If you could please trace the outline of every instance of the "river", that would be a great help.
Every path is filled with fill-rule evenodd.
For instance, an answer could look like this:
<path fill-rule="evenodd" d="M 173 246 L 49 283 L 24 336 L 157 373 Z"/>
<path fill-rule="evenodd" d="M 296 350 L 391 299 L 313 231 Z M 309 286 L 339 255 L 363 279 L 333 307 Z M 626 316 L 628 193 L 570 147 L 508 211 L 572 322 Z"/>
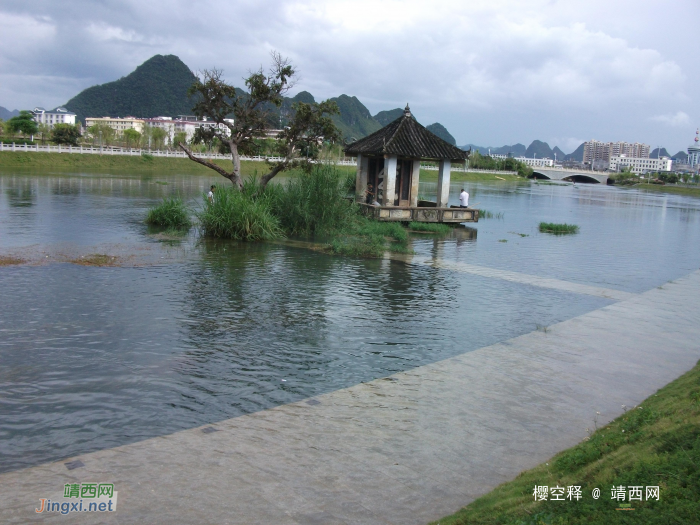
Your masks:
<path fill-rule="evenodd" d="M 240 243 L 201 240 L 194 229 L 181 240 L 159 237 L 143 223 L 146 210 L 164 196 L 179 194 L 197 207 L 210 183 L 222 184 L 223 179 L 189 174 L 28 172 L 0 171 L 0 254 L 28 259 L 28 264 L 0 267 L 0 471 L 8 471 L 157 436 L 276 406 L 402 371 L 505 340 L 610 304 L 610 299 L 393 260 L 367 260 L 331 256 L 283 243 Z M 411 242 L 418 259 L 454 262 L 636 293 L 658 286 L 697 269 L 700 258 L 700 199 L 594 185 L 557 185 L 529 183 L 465 183 L 451 186 L 452 201 L 464 186 L 476 207 L 504 215 L 459 228 L 442 240 L 416 235 Z M 577 235 L 557 236 L 537 232 L 539 221 L 572 223 L 581 226 Z M 96 253 L 118 256 L 117 266 L 93 267 L 64 262 Z M 424 183 L 420 193 L 430 195 L 436 185 Z"/>

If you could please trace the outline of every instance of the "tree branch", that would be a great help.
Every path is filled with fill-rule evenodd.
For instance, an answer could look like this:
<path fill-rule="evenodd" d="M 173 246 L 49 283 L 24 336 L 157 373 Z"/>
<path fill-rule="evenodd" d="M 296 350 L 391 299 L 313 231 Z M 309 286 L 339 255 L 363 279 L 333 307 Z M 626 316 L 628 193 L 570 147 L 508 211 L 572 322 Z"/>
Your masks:
<path fill-rule="evenodd" d="M 204 159 L 198 157 L 194 155 L 190 149 L 185 146 L 181 141 L 179 146 L 187 155 L 190 159 L 219 173 L 219 174 L 228 179 L 231 180 L 234 174 L 228 172 L 219 166 Z"/>

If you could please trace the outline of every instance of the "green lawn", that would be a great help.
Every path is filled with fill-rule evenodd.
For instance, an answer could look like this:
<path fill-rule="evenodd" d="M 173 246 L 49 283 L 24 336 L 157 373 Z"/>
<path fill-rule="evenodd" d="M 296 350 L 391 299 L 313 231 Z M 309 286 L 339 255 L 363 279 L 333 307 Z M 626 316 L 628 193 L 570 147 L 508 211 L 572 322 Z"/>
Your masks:
<path fill-rule="evenodd" d="M 577 446 L 558 454 L 545 463 L 526 471 L 473 502 L 455 514 L 435 522 L 441 525 L 498 525 L 659 524 L 700 524 L 700 362 L 692 370 L 663 388 L 636 407 L 627 407 L 626 412 L 611 423 L 599 429 Z M 534 502 L 533 492 L 536 486 L 559 487 L 580 487 L 582 498 L 578 501 L 571 500 Z M 628 504 L 629 486 L 642 486 L 642 501 L 631 501 L 632 511 L 617 511 L 621 503 Z M 611 499 L 613 486 L 626 488 L 625 502 Z M 660 492 L 659 500 L 646 500 L 646 489 L 658 485 Z M 600 497 L 596 500 L 591 496 L 594 488 L 600 488 Z"/>

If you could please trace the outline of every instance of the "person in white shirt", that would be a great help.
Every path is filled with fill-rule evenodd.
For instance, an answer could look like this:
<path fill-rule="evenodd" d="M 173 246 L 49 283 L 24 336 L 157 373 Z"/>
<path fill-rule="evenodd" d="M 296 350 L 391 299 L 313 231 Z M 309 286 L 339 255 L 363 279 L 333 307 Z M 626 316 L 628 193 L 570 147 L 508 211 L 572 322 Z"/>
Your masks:
<path fill-rule="evenodd" d="M 465 191 L 466 190 L 462 188 L 459 196 L 460 204 L 460 208 L 468 208 L 469 193 Z"/>
<path fill-rule="evenodd" d="M 208 192 L 207 196 L 209 203 L 213 204 L 214 200 L 214 194 L 216 187 L 213 185 L 212 185 L 209 192 Z"/>

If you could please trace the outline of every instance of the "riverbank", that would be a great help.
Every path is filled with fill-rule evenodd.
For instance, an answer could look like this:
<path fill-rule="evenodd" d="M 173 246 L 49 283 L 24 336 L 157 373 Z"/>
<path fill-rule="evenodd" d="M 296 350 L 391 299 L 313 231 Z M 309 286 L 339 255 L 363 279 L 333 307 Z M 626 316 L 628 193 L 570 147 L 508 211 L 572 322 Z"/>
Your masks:
<path fill-rule="evenodd" d="M 631 187 L 645 191 L 660 193 L 669 193 L 694 197 L 700 197 L 700 187 L 692 188 L 682 186 L 668 185 L 652 184 L 642 183 L 631 186 Z"/>
<path fill-rule="evenodd" d="M 627 505 L 634 511 L 635 523 L 698 523 L 697 510 L 700 506 L 700 362 L 693 369 L 646 399 L 638 407 L 624 407 L 627 411 L 611 423 L 596 430 L 592 427 L 590 437 L 580 444 L 555 456 L 548 461 L 518 475 L 516 479 L 500 486 L 453 515 L 439 520 L 440 525 L 482 525 L 538 523 L 537 517 L 545 523 L 574 525 L 586 523 L 627 524 L 629 516 L 617 510 Z M 580 500 L 552 501 L 551 497 L 536 502 L 533 494 L 536 486 L 557 487 L 580 487 Z M 611 487 L 624 487 L 622 499 L 611 499 Z M 646 489 L 649 485 L 660 489 L 658 501 L 648 496 Z M 643 491 L 630 501 L 629 486 L 641 486 Z M 594 500 L 592 493 L 598 487 L 602 496 Z"/>
<path fill-rule="evenodd" d="M 120 170 L 153 171 L 217 175 L 213 171 L 186 158 L 178 158 L 114 155 L 18 152 L 0 152 L 0 169 L 9 168 L 52 170 L 56 169 L 101 170 Z M 473 172 L 462 172 L 452 171 L 451 182 L 518 181 L 526 180 L 516 174 L 511 175 Z M 248 161 L 243 160 L 240 165 L 244 176 L 259 175 L 266 173 L 264 162 Z M 437 182 L 438 171 L 428 170 L 421 170 L 421 180 L 427 182 Z M 231 163 L 227 160 L 215 159 L 214 163 L 226 169 L 230 168 Z M 338 170 L 350 174 L 356 171 L 355 166 L 337 166 Z"/>

